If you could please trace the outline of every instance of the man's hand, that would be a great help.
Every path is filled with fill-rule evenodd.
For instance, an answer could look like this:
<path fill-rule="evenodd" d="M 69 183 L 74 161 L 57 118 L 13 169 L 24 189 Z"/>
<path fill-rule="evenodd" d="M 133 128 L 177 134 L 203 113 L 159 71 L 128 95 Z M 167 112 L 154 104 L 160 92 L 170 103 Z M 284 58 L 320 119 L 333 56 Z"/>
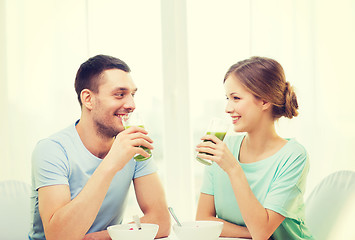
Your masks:
<path fill-rule="evenodd" d="M 109 235 L 107 230 L 103 230 L 105 231 L 96 232 L 87 234 L 83 239 L 84 240 L 111 240 L 110 236 Z"/>
<path fill-rule="evenodd" d="M 117 171 L 123 168 L 127 163 L 135 154 L 139 154 L 145 157 L 149 157 L 149 154 L 139 146 L 143 146 L 149 149 L 153 149 L 152 143 L 153 143 L 152 139 L 147 136 L 148 132 L 143 128 L 135 126 L 133 126 L 121 132 L 117 135 L 115 140 L 110 150 L 105 158 L 106 161 L 110 161 L 115 167 Z"/>

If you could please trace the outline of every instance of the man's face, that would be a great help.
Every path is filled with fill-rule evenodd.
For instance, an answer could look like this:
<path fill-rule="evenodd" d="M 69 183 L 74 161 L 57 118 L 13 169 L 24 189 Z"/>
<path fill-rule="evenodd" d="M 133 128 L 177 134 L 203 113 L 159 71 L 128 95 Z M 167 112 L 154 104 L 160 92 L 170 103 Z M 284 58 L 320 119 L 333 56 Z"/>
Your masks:
<path fill-rule="evenodd" d="M 124 129 L 121 118 L 128 113 L 135 109 L 134 96 L 137 90 L 136 86 L 135 86 L 129 73 L 123 71 L 118 69 L 110 69 L 105 71 L 98 77 L 100 78 L 99 82 L 98 93 L 93 93 L 93 102 L 91 114 L 97 133 L 102 136 L 111 138 L 115 136 Z"/>

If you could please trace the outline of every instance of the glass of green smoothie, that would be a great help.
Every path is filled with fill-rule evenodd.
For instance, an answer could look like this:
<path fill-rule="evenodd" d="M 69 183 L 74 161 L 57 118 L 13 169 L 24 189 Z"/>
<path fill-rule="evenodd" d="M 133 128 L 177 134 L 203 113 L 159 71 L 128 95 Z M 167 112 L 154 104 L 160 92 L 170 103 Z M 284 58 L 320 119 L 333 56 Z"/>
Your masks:
<path fill-rule="evenodd" d="M 206 131 L 206 135 L 214 135 L 222 141 L 223 141 L 224 138 L 228 130 L 229 126 L 228 122 L 224 119 L 220 118 L 212 118 L 210 121 Z M 206 159 L 202 159 L 202 158 L 196 156 L 197 161 L 198 161 L 206 165 L 211 165 L 212 163 L 212 161 Z M 209 153 L 205 153 L 205 154 L 210 155 Z M 203 140 L 206 141 L 210 141 L 208 140 Z"/>
<path fill-rule="evenodd" d="M 138 112 L 135 111 L 128 114 L 127 117 L 123 118 L 122 121 L 124 128 L 127 129 L 131 127 L 132 126 L 137 126 L 143 128 L 145 128 L 143 119 L 139 112 Z M 144 161 L 148 159 L 152 156 L 151 150 L 150 149 L 143 146 L 139 146 L 149 154 L 149 157 L 145 157 L 139 154 L 136 154 L 134 157 L 135 161 Z"/>

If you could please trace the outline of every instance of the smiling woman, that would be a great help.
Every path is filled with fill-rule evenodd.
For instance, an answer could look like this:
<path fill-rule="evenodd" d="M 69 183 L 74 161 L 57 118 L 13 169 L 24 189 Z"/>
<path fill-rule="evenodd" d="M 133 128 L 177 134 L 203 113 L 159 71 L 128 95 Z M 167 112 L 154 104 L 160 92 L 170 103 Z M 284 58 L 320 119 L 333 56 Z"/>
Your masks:
<path fill-rule="evenodd" d="M 283 69 L 279 63 L 273 59 L 262 57 L 252 57 L 232 65 L 227 72 L 224 79 L 224 85 L 228 101 L 225 112 L 230 115 L 233 120 L 234 131 L 241 134 L 234 136 L 227 136 L 223 142 L 216 137 L 207 135 L 201 139 L 206 140 L 212 140 L 212 142 L 204 142 L 197 145 L 198 156 L 213 161 L 212 166 L 205 169 L 205 173 L 197 213 L 197 220 L 212 220 L 225 222 L 221 236 L 232 237 L 249 237 L 256 239 L 313 239 L 305 223 L 305 205 L 303 199 L 309 167 L 308 155 L 304 147 L 294 139 L 283 138 L 276 133 L 274 122 L 281 117 L 291 118 L 298 115 L 297 110 L 298 106 L 296 96 L 286 79 Z M 293 96 L 291 102 L 289 96 Z"/>

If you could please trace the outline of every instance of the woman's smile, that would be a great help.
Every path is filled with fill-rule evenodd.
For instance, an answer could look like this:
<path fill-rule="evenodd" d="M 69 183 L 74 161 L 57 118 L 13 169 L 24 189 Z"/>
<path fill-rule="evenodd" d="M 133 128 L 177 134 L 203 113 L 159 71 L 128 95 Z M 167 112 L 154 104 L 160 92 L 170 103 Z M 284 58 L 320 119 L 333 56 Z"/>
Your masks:
<path fill-rule="evenodd" d="M 242 116 L 231 116 L 233 124 L 236 124 L 239 120 L 241 117 Z"/>

